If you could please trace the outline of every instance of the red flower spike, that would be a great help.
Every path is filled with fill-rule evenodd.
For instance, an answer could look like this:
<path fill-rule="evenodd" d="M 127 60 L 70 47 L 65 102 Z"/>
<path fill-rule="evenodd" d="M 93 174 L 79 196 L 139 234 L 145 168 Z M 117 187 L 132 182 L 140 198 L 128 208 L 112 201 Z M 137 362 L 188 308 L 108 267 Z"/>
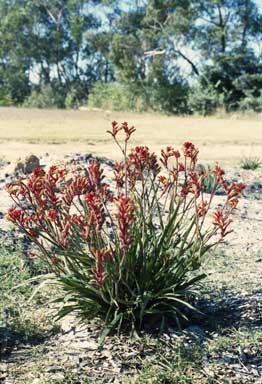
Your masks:
<path fill-rule="evenodd" d="M 88 166 L 87 169 L 88 176 L 91 189 L 93 191 L 97 190 L 103 185 L 102 182 L 104 178 L 103 171 L 99 162 L 95 160 L 92 160 Z"/>
<path fill-rule="evenodd" d="M 114 181 L 116 182 L 117 188 L 123 188 L 126 174 L 126 166 L 124 162 L 116 162 L 114 168 L 114 177 L 115 175 Z"/>
<path fill-rule="evenodd" d="M 93 249 L 94 254 L 96 259 L 96 267 L 94 271 L 94 277 L 96 282 L 98 286 L 101 286 L 104 282 L 106 278 L 106 273 L 105 268 L 106 262 L 108 262 L 111 258 L 110 252 L 108 249 L 104 248 L 97 250 Z"/>
<path fill-rule="evenodd" d="M 189 173 L 192 189 L 192 190 L 197 198 L 200 194 L 201 190 L 201 178 L 198 177 L 197 173 L 193 172 L 191 172 Z"/>
<path fill-rule="evenodd" d="M 233 199 L 228 200 L 228 205 L 229 205 L 231 209 L 235 209 L 237 207 L 239 200 L 237 198 L 233 198 Z"/>
<path fill-rule="evenodd" d="M 216 165 L 212 172 L 217 179 L 218 181 L 222 181 L 223 179 L 223 177 L 225 173 L 226 172 L 222 169 L 217 165 Z"/>
<path fill-rule="evenodd" d="M 183 153 L 186 158 L 190 158 L 192 163 L 191 164 L 192 168 L 194 168 L 197 161 L 197 156 L 199 152 L 199 150 L 190 142 L 185 142 L 183 145 Z"/>
<path fill-rule="evenodd" d="M 126 135 L 125 141 L 128 141 L 131 136 L 136 130 L 133 126 L 129 128 L 128 124 L 127 122 L 123 122 L 122 124 L 122 128 L 124 131 Z"/>
<path fill-rule="evenodd" d="M 96 230 L 97 232 L 101 231 L 103 225 L 105 221 L 105 213 L 102 202 L 100 201 L 98 196 L 93 192 L 90 192 L 86 194 L 86 202 L 90 210 L 90 212 L 92 220 L 96 225 Z"/>
<path fill-rule="evenodd" d="M 123 249 L 126 253 L 132 240 L 130 227 L 134 223 L 135 219 L 134 214 L 134 208 L 133 203 L 129 197 L 127 197 L 119 196 L 116 200 L 116 202 L 118 206 L 118 212 L 116 216 L 118 220 L 119 237 L 120 237 L 122 244 Z"/>
<path fill-rule="evenodd" d="M 33 171 L 33 176 L 37 177 L 41 177 L 45 176 L 46 173 L 45 172 L 42 168 L 38 167 L 36 168 L 34 168 Z"/>
<path fill-rule="evenodd" d="M 222 238 L 224 237 L 231 232 L 233 231 L 231 230 L 227 230 L 229 225 L 231 224 L 232 220 L 225 216 L 222 211 L 218 210 L 213 213 L 213 222 L 214 226 L 219 228 L 221 232 L 221 236 Z"/>
<path fill-rule="evenodd" d="M 197 204 L 196 209 L 196 213 L 199 218 L 204 216 L 207 212 L 208 208 L 208 202 L 206 201 L 202 201 L 201 203 Z"/>
<path fill-rule="evenodd" d="M 160 175 L 162 176 L 158 176 L 159 183 L 163 185 L 165 187 L 169 185 L 169 181 L 168 181 L 167 177 Z"/>
<path fill-rule="evenodd" d="M 112 129 L 110 132 L 108 129 L 107 133 L 111 134 L 113 138 L 115 138 L 119 131 L 122 130 L 122 127 L 119 127 L 117 122 L 115 121 L 114 121 L 110 124 L 112 124 Z"/>
<path fill-rule="evenodd" d="M 178 172 L 184 172 L 185 170 L 185 168 L 184 164 L 180 162 L 178 165 Z"/>
<path fill-rule="evenodd" d="M 231 183 L 227 188 L 226 193 L 227 191 L 227 203 L 232 209 L 236 208 L 236 207 L 238 203 L 238 198 L 242 193 L 245 188 L 245 185 L 242 183 Z"/>
<path fill-rule="evenodd" d="M 178 152 L 177 150 L 173 152 L 176 159 L 177 159 L 181 156 L 179 150 Z"/>
<path fill-rule="evenodd" d="M 55 222 L 56 222 L 58 215 L 57 210 L 53 209 L 49 209 L 47 212 L 47 216 L 50 221 Z"/>
<path fill-rule="evenodd" d="M 25 215 L 25 211 L 22 210 L 15 207 L 13 207 L 9 209 L 7 215 L 7 219 L 12 222 L 16 224 L 20 224 L 20 225 L 24 223 Z"/>
<path fill-rule="evenodd" d="M 69 233 L 71 226 L 70 219 L 68 216 L 62 223 L 62 230 L 60 234 L 60 245 L 63 245 L 61 246 L 66 247 L 68 245 L 69 237 Z"/>
<path fill-rule="evenodd" d="M 64 193 L 64 200 L 67 205 L 70 206 L 75 196 L 78 196 L 86 194 L 87 192 L 91 190 L 91 187 L 89 182 L 87 178 L 83 176 L 76 176 L 71 182 L 71 183 L 66 186 Z"/>
<path fill-rule="evenodd" d="M 167 146 L 165 150 L 161 150 L 161 156 L 160 160 L 165 167 L 169 166 L 168 165 L 168 162 L 169 158 L 174 157 L 177 159 L 180 157 L 180 152 L 176 150 L 171 146 Z"/>

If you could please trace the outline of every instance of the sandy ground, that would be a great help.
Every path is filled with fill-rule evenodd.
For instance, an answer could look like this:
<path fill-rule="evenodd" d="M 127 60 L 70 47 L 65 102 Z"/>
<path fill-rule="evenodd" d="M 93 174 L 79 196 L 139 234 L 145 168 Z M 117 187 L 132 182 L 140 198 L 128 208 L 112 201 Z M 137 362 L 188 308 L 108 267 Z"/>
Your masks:
<path fill-rule="evenodd" d="M 145 114 L 123 113 L 118 112 L 42 110 L 10 108 L 0 108 L 0 155 L 13 162 L 31 153 L 39 155 L 47 152 L 54 157 L 62 157 L 69 153 L 90 153 L 115 159 L 121 156 L 112 143 L 111 137 L 106 133 L 112 120 L 122 121 L 126 120 L 138 129 L 130 145 L 147 145 L 153 150 L 157 152 L 166 145 L 178 146 L 185 141 L 192 141 L 200 148 L 200 160 L 206 163 L 219 161 L 223 165 L 239 163 L 242 158 L 251 156 L 262 157 L 262 117 L 241 119 L 233 117 L 225 118 L 168 117 L 155 114 Z"/>

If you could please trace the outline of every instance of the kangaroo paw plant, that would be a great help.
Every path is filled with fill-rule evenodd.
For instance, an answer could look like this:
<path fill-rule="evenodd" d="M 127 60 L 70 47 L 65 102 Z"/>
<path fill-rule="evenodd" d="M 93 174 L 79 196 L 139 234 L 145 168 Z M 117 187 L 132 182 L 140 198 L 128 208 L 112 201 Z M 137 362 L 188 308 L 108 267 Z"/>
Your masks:
<path fill-rule="evenodd" d="M 54 274 L 55 279 L 62 289 L 59 317 L 74 311 L 81 319 L 100 318 L 105 326 L 104 335 L 114 329 L 127 329 L 137 332 L 145 323 L 159 320 L 164 324 L 165 319 L 173 319 L 177 322 L 189 312 L 195 287 L 204 276 L 199 270 L 206 252 L 222 241 L 231 231 L 231 213 L 235 209 L 244 186 L 236 183 L 228 184 L 224 178 L 224 171 L 217 165 L 213 170 L 214 184 L 210 194 L 205 194 L 204 187 L 207 174 L 204 169 L 196 170 L 198 150 L 191 142 L 185 142 L 179 152 L 170 146 L 162 150 L 159 157 L 146 146 L 138 146 L 128 151 L 128 142 L 135 129 L 126 123 L 113 122 L 109 133 L 123 156 L 123 161 L 116 163 L 109 182 L 98 161 L 90 161 L 85 171 L 71 171 L 53 166 L 47 171 L 38 168 L 24 180 L 20 178 L 6 187 L 15 205 L 8 211 L 8 218 L 39 247 L 40 255 Z M 212 203 L 216 190 L 222 187 L 225 191 L 224 202 L 217 211 Z"/>

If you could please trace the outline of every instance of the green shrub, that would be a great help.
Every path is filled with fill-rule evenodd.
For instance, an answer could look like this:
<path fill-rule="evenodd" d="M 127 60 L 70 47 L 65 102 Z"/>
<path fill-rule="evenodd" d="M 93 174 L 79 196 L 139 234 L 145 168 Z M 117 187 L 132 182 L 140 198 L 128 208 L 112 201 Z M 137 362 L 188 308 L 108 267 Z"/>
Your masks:
<path fill-rule="evenodd" d="M 216 113 L 217 110 L 224 107 L 224 95 L 217 92 L 216 87 L 212 84 L 205 81 L 205 82 L 199 84 L 191 89 L 189 93 L 188 100 L 188 106 L 191 111 L 198 113 L 204 116 L 210 115 Z"/>
<path fill-rule="evenodd" d="M 88 91 L 88 86 L 85 82 L 77 81 L 73 81 L 67 88 L 67 90 L 65 100 L 65 108 L 70 109 L 76 109 L 78 108 L 82 105 L 86 104 L 86 102 Z"/>
<path fill-rule="evenodd" d="M 89 95 L 88 102 L 88 107 L 93 107 L 100 108 L 104 110 L 123 111 L 134 111 L 138 112 L 149 111 L 154 111 L 166 113 L 183 114 L 188 111 L 187 102 L 187 86 L 179 82 L 175 83 L 171 85 L 166 83 L 154 84 L 143 82 L 124 82 L 120 83 L 109 83 L 105 84 L 101 83 L 96 83 L 93 87 Z"/>
<path fill-rule="evenodd" d="M 137 85 L 133 83 L 109 83 L 105 84 L 101 83 L 95 83 L 89 95 L 88 100 L 88 106 L 91 107 L 100 108 L 105 110 L 124 111 L 143 111 L 147 109 L 147 107 L 145 99 L 139 95 Z"/>
<path fill-rule="evenodd" d="M 254 112 L 258 113 L 262 112 L 262 94 L 258 97 L 253 95 L 252 91 L 248 92 L 246 92 L 246 96 L 238 102 L 238 109 L 242 112 Z"/>
<path fill-rule="evenodd" d="M 241 162 L 241 168 L 245 169 L 246 170 L 255 170 L 260 167 L 261 163 L 261 162 L 258 158 L 246 157 Z"/>
<path fill-rule="evenodd" d="M 0 107 L 7 106 L 12 106 L 14 104 L 10 96 L 6 95 L 2 95 L 1 97 L 0 95 Z"/>
<path fill-rule="evenodd" d="M 64 90 L 59 90 L 58 88 L 55 92 L 54 89 L 50 86 L 46 86 L 38 90 L 33 90 L 31 93 L 24 102 L 23 105 L 24 107 L 37 108 L 43 109 L 46 108 L 64 108 L 65 104 L 65 94 Z"/>
<path fill-rule="evenodd" d="M 123 161 L 115 165 L 113 180 L 109 183 L 105 182 L 103 172 L 99 163 L 94 159 L 82 173 L 68 174 L 67 170 L 53 167 L 47 172 L 42 169 L 35 169 L 25 182 L 19 179 L 7 187 L 16 205 L 8 211 L 8 218 L 29 236 L 41 250 L 42 259 L 54 273 L 54 278 L 64 291 L 59 301 L 62 306 L 58 316 L 63 316 L 73 311 L 82 319 L 98 317 L 104 321 L 105 327 L 103 337 L 114 328 L 139 331 L 144 325 L 160 321 L 162 329 L 167 319 L 171 319 L 179 324 L 180 318 L 185 319 L 188 311 L 193 309 L 191 303 L 196 285 L 205 276 L 200 271 L 202 260 L 209 249 L 220 242 L 230 231 L 231 213 L 238 203 L 238 197 L 245 186 L 234 183 L 228 186 L 223 177 L 224 171 L 217 166 L 212 170 L 215 179 L 213 192 L 207 197 L 204 193 L 205 172 L 195 170 L 198 151 L 191 142 L 184 143 L 182 153 L 169 146 L 161 152 L 160 159 L 145 146 L 138 146 L 127 152 L 128 141 L 135 129 L 125 122 L 120 125 L 113 121 L 110 133 L 123 155 Z M 204 222 L 209 220 L 210 207 L 216 190 L 221 184 L 227 195 L 225 203 L 222 207 L 212 212 L 212 220 L 207 227 Z M 123 142 L 119 138 L 124 133 Z"/>
<path fill-rule="evenodd" d="M 74 91 L 69 91 L 66 96 L 65 101 L 65 108 L 68 109 L 77 109 L 80 105 L 80 104 L 76 97 L 76 92 Z"/>

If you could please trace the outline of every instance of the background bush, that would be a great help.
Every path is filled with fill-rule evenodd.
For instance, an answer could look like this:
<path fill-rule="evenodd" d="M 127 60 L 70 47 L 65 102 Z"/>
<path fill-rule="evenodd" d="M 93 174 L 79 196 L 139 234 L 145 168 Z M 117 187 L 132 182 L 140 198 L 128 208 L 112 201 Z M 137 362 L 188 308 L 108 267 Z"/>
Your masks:
<path fill-rule="evenodd" d="M 171 85 L 167 82 L 152 84 L 145 82 L 130 82 L 113 83 L 96 83 L 93 87 L 88 98 L 88 106 L 106 110 L 123 111 L 134 111 L 138 112 L 149 111 L 154 111 L 178 114 L 179 113 L 183 114 L 188 111 L 187 104 L 187 99 L 188 87 L 180 81 Z"/>
<path fill-rule="evenodd" d="M 202 79 L 199 83 L 190 90 L 188 97 L 188 106 L 189 110 L 195 113 L 205 116 L 210 115 L 216 113 L 218 109 L 224 108 L 224 94 L 219 94 L 217 90 L 217 84 L 214 85 L 206 80 L 207 79 Z"/>
<path fill-rule="evenodd" d="M 96 83 L 91 90 L 88 100 L 88 106 L 91 107 L 100 108 L 105 110 L 126 111 L 143 111 L 148 108 L 146 102 L 145 97 L 141 96 L 136 84 L 128 83 Z"/>
<path fill-rule="evenodd" d="M 45 86 L 40 89 L 32 91 L 32 92 L 28 98 L 24 101 L 23 106 L 25 107 L 38 108 L 42 109 L 47 108 L 63 108 L 65 105 L 65 98 L 66 96 L 64 91 L 61 92 L 61 94 L 59 89 L 54 89 L 53 87 L 49 86 Z"/>

